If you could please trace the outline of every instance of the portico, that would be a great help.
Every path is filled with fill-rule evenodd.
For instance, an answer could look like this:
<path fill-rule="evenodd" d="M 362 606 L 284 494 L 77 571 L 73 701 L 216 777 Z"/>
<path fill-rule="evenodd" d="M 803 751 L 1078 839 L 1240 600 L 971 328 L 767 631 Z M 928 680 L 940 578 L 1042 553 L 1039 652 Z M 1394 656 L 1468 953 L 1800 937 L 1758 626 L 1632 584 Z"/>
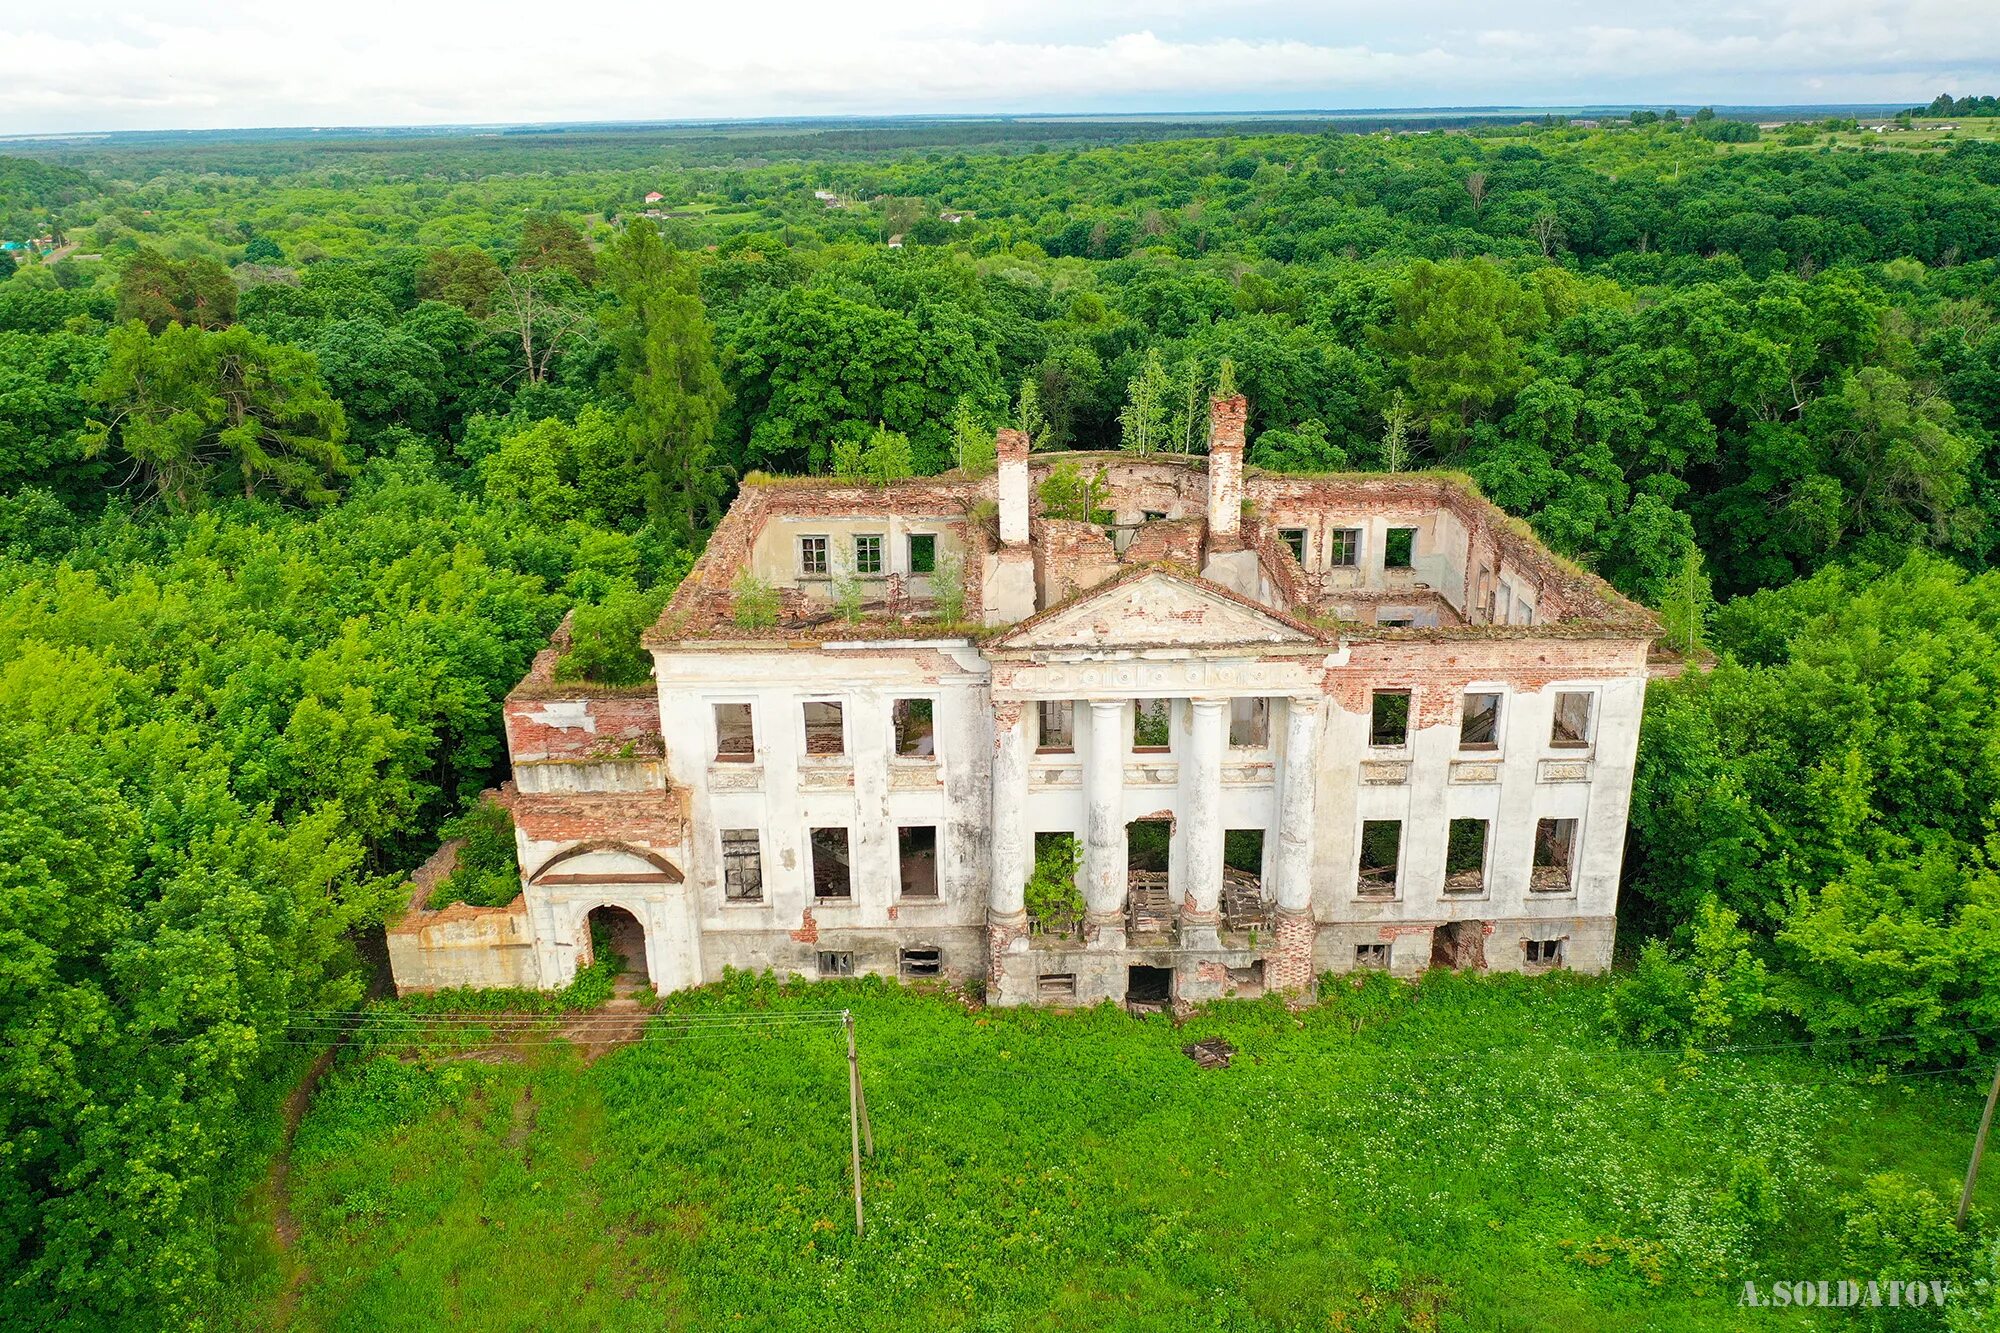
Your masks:
<path fill-rule="evenodd" d="M 1151 568 L 1115 582 L 1051 615 L 1030 620 L 988 647 L 996 721 L 989 923 L 1008 932 L 1008 946 L 996 950 L 992 998 L 1001 1003 L 1024 1001 L 1041 973 L 1075 974 L 1078 1002 L 1123 997 L 1127 965 L 1172 968 L 1176 999 L 1222 994 L 1229 974 L 1267 961 L 1275 932 L 1231 931 L 1224 912 L 1225 842 L 1232 829 L 1261 834 L 1262 863 L 1247 874 L 1268 914 L 1309 911 L 1317 749 L 1326 671 L 1337 657 L 1315 636 L 1215 585 L 1172 570 Z M 1085 915 L 1081 940 L 1052 941 L 1028 928 L 1024 891 L 1036 836 L 1053 833 L 1077 837 Z M 1155 892 L 1156 877 L 1128 864 L 1128 828 L 1152 821 L 1169 831 L 1165 931 L 1134 930 L 1154 917 L 1138 910 L 1134 884 Z M 1064 715 L 1074 719 L 1067 745 L 1041 747 L 1036 719 Z M 1231 718 L 1239 712 L 1264 723 L 1253 735 L 1232 736 Z"/>

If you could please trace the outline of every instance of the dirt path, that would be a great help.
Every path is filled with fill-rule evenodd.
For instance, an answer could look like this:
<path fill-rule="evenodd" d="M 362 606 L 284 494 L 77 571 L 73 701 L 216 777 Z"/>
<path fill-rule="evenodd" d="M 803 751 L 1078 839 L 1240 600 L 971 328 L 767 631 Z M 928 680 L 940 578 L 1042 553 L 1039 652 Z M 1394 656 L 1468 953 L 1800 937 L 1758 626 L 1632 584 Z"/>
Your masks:
<path fill-rule="evenodd" d="M 292 1141 L 318 1083 L 332 1065 L 339 1048 L 338 1043 L 319 1054 L 283 1104 L 283 1139 L 273 1158 L 264 1187 L 271 1201 L 273 1233 L 276 1241 L 283 1284 L 275 1305 L 273 1326 L 288 1327 L 296 1307 L 298 1296 L 308 1274 L 307 1265 L 294 1254 L 300 1231 L 289 1207 L 289 1177 Z"/>

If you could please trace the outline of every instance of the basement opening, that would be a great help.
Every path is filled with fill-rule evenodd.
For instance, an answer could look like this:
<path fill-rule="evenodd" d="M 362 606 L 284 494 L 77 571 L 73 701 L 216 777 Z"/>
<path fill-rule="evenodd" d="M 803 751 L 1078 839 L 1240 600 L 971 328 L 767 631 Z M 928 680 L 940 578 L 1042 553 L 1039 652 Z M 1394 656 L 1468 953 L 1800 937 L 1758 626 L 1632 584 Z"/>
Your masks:
<path fill-rule="evenodd" d="M 1128 988 L 1126 1000 L 1128 1010 L 1136 1014 L 1164 1011 L 1171 1003 L 1173 972 L 1166 968 L 1134 965 L 1128 968 Z"/>
<path fill-rule="evenodd" d="M 1484 955 L 1484 939 L 1488 924 L 1475 919 L 1445 923 L 1433 931 L 1431 966 L 1460 970 L 1484 970 L 1486 966 Z"/>

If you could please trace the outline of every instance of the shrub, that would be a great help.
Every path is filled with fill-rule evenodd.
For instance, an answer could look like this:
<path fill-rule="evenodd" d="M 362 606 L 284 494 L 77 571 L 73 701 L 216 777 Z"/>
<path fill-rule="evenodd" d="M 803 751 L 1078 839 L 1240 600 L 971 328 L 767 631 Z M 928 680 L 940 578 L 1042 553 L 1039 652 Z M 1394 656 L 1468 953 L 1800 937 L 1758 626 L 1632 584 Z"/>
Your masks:
<path fill-rule="evenodd" d="M 510 903 L 522 892 L 514 829 L 509 811 L 495 802 L 481 800 L 442 827 L 444 838 L 465 840 L 454 873 L 440 885 L 432 906 L 442 906 L 460 902 L 473 906 L 496 907 Z"/>
<path fill-rule="evenodd" d="M 967 592 L 965 584 L 965 563 L 963 555 L 956 550 L 948 550 L 939 554 L 931 578 L 935 616 L 942 622 L 956 624 L 964 619 L 967 601 Z"/>
<path fill-rule="evenodd" d="M 636 685 L 651 678 L 652 656 L 641 644 L 641 635 L 658 619 L 673 591 L 669 584 L 643 590 L 629 582 L 614 586 L 596 605 L 578 606 L 571 619 L 571 646 L 556 663 L 555 675 L 557 680 L 585 680 L 614 685 Z"/>
<path fill-rule="evenodd" d="M 1755 1020 L 1769 1008 L 1766 966 L 1751 952 L 1752 936 L 1741 926 L 1739 915 L 1710 896 L 1698 905 L 1685 954 L 1678 954 L 1661 940 L 1647 940 L 1633 975 L 1613 992 L 1610 1004 L 1613 1020 L 1624 1031 L 1642 1041 L 1674 1040 L 1684 1042 L 1691 1049 L 1724 1041 L 1739 1024 Z"/>
<path fill-rule="evenodd" d="M 1077 840 L 1073 835 L 1066 834 L 1042 840 L 1036 851 L 1035 865 L 1025 888 L 1025 905 L 1029 914 L 1046 934 L 1067 935 L 1077 932 L 1082 922 L 1085 908 L 1083 896 L 1075 881 L 1082 862 Z"/>
<path fill-rule="evenodd" d="M 767 582 L 745 569 L 732 584 L 732 619 L 739 628 L 768 628 L 776 623 L 780 604 L 777 591 Z"/>

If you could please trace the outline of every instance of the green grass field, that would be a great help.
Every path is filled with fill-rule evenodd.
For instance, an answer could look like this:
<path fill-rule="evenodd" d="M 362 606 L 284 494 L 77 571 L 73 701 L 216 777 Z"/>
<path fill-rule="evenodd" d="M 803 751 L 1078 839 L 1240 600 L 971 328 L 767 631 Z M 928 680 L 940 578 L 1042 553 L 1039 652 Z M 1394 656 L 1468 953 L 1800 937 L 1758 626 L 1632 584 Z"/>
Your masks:
<path fill-rule="evenodd" d="M 1572 978 L 1464 978 L 1437 972 L 1416 986 L 1374 977 L 1296 1015 L 1274 1002 L 1225 1005 L 1180 1027 L 1107 1009 L 1073 1014 L 987 1011 L 877 983 L 785 986 L 749 980 L 672 1000 L 670 1011 L 719 1015 L 852 1007 L 879 1152 L 865 1169 L 869 1232 L 857 1243 L 848 1192 L 845 1057 L 838 1026 L 800 1024 L 654 1035 L 589 1060 L 546 1038 L 508 1052 L 352 1048 L 324 1081 L 295 1138 L 287 1187 L 289 1245 L 272 1239 L 272 1191 L 244 1225 L 263 1239 L 243 1263 L 243 1326 L 319 1329 L 1559 1330 L 1829 1327 L 1826 1314 L 1737 1309 L 1743 1279 L 1840 1276 L 1841 1200 L 1865 1175 L 1895 1167 L 1946 1193 L 1962 1170 L 1983 1089 L 1949 1078 L 1884 1079 L 1787 1050 L 1711 1057 L 1691 1076 L 1669 1054 L 1620 1048 L 1604 1030 L 1604 984 Z M 1201 1070 L 1181 1047 L 1215 1034 L 1239 1048 L 1230 1069 Z M 2000 1205 L 2000 1180 L 1989 1179 L 1981 1207 Z"/>

